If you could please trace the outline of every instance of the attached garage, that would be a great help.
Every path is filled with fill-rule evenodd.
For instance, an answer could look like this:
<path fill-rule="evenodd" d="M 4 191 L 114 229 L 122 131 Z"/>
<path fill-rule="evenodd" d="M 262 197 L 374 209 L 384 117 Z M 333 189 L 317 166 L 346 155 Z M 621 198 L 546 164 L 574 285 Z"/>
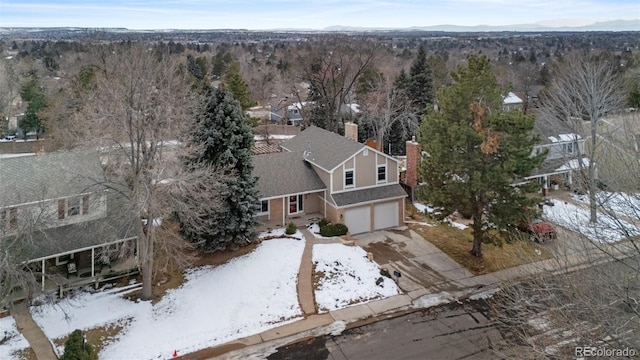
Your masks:
<path fill-rule="evenodd" d="M 354 234 L 369 232 L 371 229 L 371 223 L 370 206 L 362 206 L 364 207 L 349 208 L 345 210 L 344 215 L 345 220 L 345 224 L 349 229 L 349 233 Z"/>
<path fill-rule="evenodd" d="M 391 202 L 375 204 L 374 209 L 374 229 L 376 230 L 388 228 L 393 227 L 397 227 L 399 222 L 398 201 Z"/>

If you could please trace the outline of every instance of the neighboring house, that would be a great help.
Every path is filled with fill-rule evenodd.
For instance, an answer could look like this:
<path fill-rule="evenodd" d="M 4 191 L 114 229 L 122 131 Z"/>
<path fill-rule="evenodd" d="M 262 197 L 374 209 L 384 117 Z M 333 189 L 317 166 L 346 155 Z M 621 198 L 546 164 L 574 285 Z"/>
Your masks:
<path fill-rule="evenodd" d="M 398 177 L 398 161 L 390 156 L 357 142 L 357 125 L 348 122 L 345 126 L 345 137 L 314 126 L 308 127 L 298 135 L 280 145 L 283 152 L 253 156 L 254 173 L 258 178 L 258 188 L 260 199 L 258 206 L 260 220 L 284 225 L 292 219 L 308 214 L 317 214 L 334 223 L 345 223 L 352 234 L 362 233 L 402 225 L 403 220 L 405 192 L 399 184 Z"/>
<path fill-rule="evenodd" d="M 0 242 L 0 246 L 35 274 L 43 292 L 62 291 L 85 284 L 95 284 L 137 272 L 138 239 L 141 227 L 119 192 L 105 186 L 105 178 L 98 153 L 81 152 L 57 152 L 22 157 L 0 158 Z M 16 291 L 16 299 L 33 295 Z"/>
<path fill-rule="evenodd" d="M 503 109 L 504 111 L 508 111 L 516 109 L 522 110 L 523 106 L 523 102 L 522 99 L 512 92 L 509 92 L 503 99 Z"/>
<path fill-rule="evenodd" d="M 288 124 L 299 126 L 303 119 L 303 112 L 305 108 L 310 103 L 306 102 L 295 102 L 285 107 L 279 108 L 272 108 L 271 115 L 271 120 L 277 123 L 282 123 L 284 120 Z"/>
<path fill-rule="evenodd" d="M 536 121 L 534 130 L 540 138 L 540 143 L 534 147 L 533 154 L 538 154 L 547 149 L 548 154 L 543 164 L 528 177 L 524 180 L 531 181 L 539 181 L 543 189 L 557 189 L 561 186 L 571 187 L 575 185 L 577 174 L 581 169 L 585 169 L 589 164 L 589 158 L 585 155 L 585 139 L 574 131 L 568 124 L 561 122 L 554 122 L 552 123 L 536 117 Z"/>

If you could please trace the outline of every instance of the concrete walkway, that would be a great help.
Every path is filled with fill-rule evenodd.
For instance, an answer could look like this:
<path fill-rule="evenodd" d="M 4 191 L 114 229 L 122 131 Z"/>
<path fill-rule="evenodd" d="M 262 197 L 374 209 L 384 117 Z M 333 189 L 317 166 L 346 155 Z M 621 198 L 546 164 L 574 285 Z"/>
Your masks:
<path fill-rule="evenodd" d="M 31 348 L 34 352 L 38 360 L 56 360 L 58 359 L 54 352 L 51 344 L 40 327 L 36 324 L 31 315 L 24 302 L 15 303 L 15 307 L 11 310 L 11 314 L 15 320 L 17 328 L 27 340 Z"/>
<path fill-rule="evenodd" d="M 317 313 L 313 285 L 313 271 L 312 252 L 315 238 L 306 227 L 299 228 L 306 240 L 305 247 L 302 256 L 298 278 L 297 289 L 299 302 L 305 317 L 312 315 Z"/>

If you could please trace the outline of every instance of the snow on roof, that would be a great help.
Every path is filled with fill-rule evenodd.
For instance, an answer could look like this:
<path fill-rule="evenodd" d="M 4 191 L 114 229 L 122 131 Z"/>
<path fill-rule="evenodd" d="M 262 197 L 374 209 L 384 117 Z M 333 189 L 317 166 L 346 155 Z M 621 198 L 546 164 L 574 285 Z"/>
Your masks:
<path fill-rule="evenodd" d="M 289 105 L 287 107 L 288 110 L 301 109 L 309 103 L 307 102 L 296 102 Z"/>
<path fill-rule="evenodd" d="M 566 142 L 573 141 L 579 139 L 581 139 L 581 136 L 577 134 L 573 133 L 569 133 L 567 134 L 559 134 L 558 136 L 560 139 L 560 141 L 564 141 Z"/>
<path fill-rule="evenodd" d="M 565 142 L 570 142 L 581 139 L 583 138 L 579 135 L 574 133 L 568 133 L 566 134 L 560 134 L 556 137 L 557 136 L 548 136 L 548 138 L 552 143 Z"/>
<path fill-rule="evenodd" d="M 580 170 L 580 166 L 579 159 L 572 159 L 561 166 L 554 171 Z M 588 167 L 589 165 L 589 159 L 587 158 L 583 158 L 582 161 L 582 167 Z"/>
<path fill-rule="evenodd" d="M 353 104 L 347 104 L 351 111 L 355 113 L 359 113 L 360 111 L 360 106 L 361 105 L 352 103 Z"/>
<path fill-rule="evenodd" d="M 521 104 L 523 101 L 517 95 L 512 92 L 509 92 L 505 98 L 504 96 L 503 103 L 504 104 Z"/>

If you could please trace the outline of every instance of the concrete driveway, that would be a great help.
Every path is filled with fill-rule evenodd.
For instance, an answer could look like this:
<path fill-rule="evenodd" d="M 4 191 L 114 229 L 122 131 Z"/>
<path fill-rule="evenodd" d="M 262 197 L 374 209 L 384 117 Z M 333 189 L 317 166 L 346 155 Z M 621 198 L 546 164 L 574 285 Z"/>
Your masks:
<path fill-rule="evenodd" d="M 394 270 L 399 271 L 402 275 L 399 280 L 398 284 L 403 291 L 408 292 L 423 289 L 429 289 L 433 291 L 454 291 L 465 287 L 457 281 L 474 276 L 469 271 L 457 263 L 444 253 L 415 232 L 405 226 L 394 230 L 385 230 L 354 236 L 357 240 L 357 245 L 373 255 L 373 260 L 392 274 Z"/>

